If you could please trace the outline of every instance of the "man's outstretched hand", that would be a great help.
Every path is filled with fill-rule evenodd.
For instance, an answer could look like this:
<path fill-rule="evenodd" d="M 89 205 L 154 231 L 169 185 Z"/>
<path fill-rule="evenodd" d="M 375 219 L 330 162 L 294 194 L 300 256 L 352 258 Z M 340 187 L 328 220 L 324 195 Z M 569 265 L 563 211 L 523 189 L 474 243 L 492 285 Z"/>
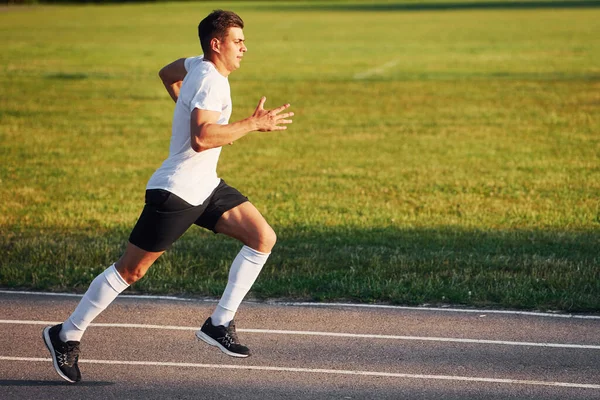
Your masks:
<path fill-rule="evenodd" d="M 256 109 L 251 117 L 254 121 L 257 130 L 263 132 L 270 131 L 287 130 L 287 124 L 291 124 L 292 120 L 287 118 L 292 117 L 295 113 L 291 112 L 280 114 L 281 112 L 290 107 L 290 104 L 285 104 L 277 108 L 270 110 L 265 110 L 264 105 L 266 101 L 266 97 L 263 96 L 260 100 Z"/>

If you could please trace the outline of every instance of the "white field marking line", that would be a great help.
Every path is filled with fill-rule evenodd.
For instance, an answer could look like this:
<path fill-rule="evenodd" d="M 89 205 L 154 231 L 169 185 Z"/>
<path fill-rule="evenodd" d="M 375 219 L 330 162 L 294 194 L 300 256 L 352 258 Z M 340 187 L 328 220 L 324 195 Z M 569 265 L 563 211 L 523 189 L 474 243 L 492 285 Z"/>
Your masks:
<path fill-rule="evenodd" d="M 374 75 L 379 75 L 383 74 L 386 70 L 392 68 L 398 64 L 400 60 L 396 59 L 389 62 L 378 67 L 374 68 L 358 73 L 354 74 L 354 79 L 357 80 L 363 79 Z"/>
<path fill-rule="evenodd" d="M 270 301 L 264 302 L 259 302 L 247 301 L 244 303 L 264 304 L 282 306 L 317 307 L 328 308 L 333 308 L 337 307 L 350 308 L 385 309 L 419 311 L 448 312 L 467 313 L 490 314 L 521 315 L 560 318 L 589 319 L 600 320 L 600 315 L 585 315 L 536 312 L 507 310 L 475 309 L 467 309 L 448 307 L 417 307 L 371 304 L 331 303 L 289 302 Z M 133 295 L 123 294 L 118 296 L 117 300 L 126 299 L 161 300 L 170 300 L 188 302 L 205 302 L 216 303 L 219 299 L 186 298 L 170 296 L 144 295 Z M 42 292 L 22 291 L 0 290 L 0 294 L 34 295 L 64 297 L 82 297 L 83 294 Z"/>
<path fill-rule="evenodd" d="M 309 373 L 339 375 L 359 375 L 364 376 L 437 380 L 458 381 L 528 385 L 592 389 L 600 389 L 600 385 L 596 384 L 584 384 L 564 382 L 528 380 L 508 379 L 476 377 L 441 375 L 433 375 L 383 372 L 352 370 L 318 369 L 243 365 L 211 364 L 186 363 L 166 362 L 140 361 L 100 360 L 88 359 L 80 360 L 81 363 L 88 364 L 126 365 L 145 366 L 187 367 L 192 368 L 244 370 L 283 372 Z M 0 360 L 11 361 L 38 362 L 51 362 L 51 358 L 37 358 L 0 356 Z"/>
<path fill-rule="evenodd" d="M 447 342 L 481 344 L 539 347 L 600 350 L 600 345 L 567 344 L 561 343 L 546 343 L 492 340 L 482 339 L 451 338 L 392 335 L 361 334 L 306 331 L 278 330 L 258 329 L 237 329 L 238 332 L 263 334 L 300 335 L 351 338 L 395 340 L 420 341 Z M 91 323 L 90 326 L 97 327 L 122 328 L 153 329 L 195 331 L 200 328 L 196 327 L 142 324 L 120 323 Z M 61 322 L 53 321 L 15 320 L 0 320 L 0 324 L 31 325 L 42 325 L 46 326 L 59 324 Z"/>

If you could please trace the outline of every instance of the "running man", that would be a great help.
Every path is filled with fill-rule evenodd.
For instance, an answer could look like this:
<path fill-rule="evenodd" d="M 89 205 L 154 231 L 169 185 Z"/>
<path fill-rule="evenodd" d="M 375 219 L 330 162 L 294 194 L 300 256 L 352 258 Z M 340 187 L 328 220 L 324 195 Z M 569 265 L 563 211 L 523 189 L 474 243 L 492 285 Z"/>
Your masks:
<path fill-rule="evenodd" d="M 204 56 L 179 59 L 161 69 L 159 74 L 169 94 L 176 103 L 173 120 L 169 156 L 152 176 L 146 187 L 145 206 L 131 234 L 125 251 L 119 260 L 94 279 L 75 310 L 64 323 L 43 329 L 43 339 L 52 356 L 54 367 L 62 378 L 72 383 L 82 380 L 78 364 L 81 338 L 89 324 L 124 290 L 143 277 L 151 265 L 193 224 L 237 239 L 244 245 L 230 267 L 227 286 L 213 313 L 196 333 L 196 337 L 234 357 L 246 357 L 250 355 L 249 349 L 240 343 L 237 336 L 234 321 L 236 311 L 258 276 L 276 241 L 276 234 L 258 210 L 241 193 L 218 178 L 216 170 L 221 146 L 232 143 L 253 131 L 284 131 L 291 122 L 292 112 L 284 112 L 289 104 L 270 110 L 264 110 L 265 97 L 261 98 L 253 114 L 248 118 L 229 124 L 232 107 L 228 75 L 238 69 L 246 50 L 243 20 L 233 12 L 216 10 L 199 23 L 198 32 Z"/>

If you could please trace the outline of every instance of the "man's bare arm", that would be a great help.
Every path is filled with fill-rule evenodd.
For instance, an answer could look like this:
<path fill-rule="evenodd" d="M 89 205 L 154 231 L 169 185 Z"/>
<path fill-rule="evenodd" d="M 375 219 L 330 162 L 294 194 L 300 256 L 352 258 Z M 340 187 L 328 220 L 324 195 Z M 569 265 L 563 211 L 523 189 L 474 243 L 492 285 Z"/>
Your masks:
<path fill-rule="evenodd" d="M 249 133 L 255 131 L 272 131 L 287 130 L 287 124 L 292 124 L 292 119 L 286 119 L 294 116 L 293 112 L 279 114 L 284 110 L 289 108 L 290 104 L 285 104 L 277 108 L 270 110 L 266 110 L 263 108 L 266 98 L 262 97 L 254 113 L 249 117 L 234 123 L 223 125 L 217 124 L 220 112 L 194 109 L 191 114 L 191 145 L 194 151 L 199 152 L 232 143 Z"/>
<path fill-rule="evenodd" d="M 159 75 L 167 91 L 173 100 L 177 102 L 179 95 L 181 84 L 187 73 L 184 63 L 186 59 L 182 58 L 169 64 L 164 67 L 159 71 Z"/>

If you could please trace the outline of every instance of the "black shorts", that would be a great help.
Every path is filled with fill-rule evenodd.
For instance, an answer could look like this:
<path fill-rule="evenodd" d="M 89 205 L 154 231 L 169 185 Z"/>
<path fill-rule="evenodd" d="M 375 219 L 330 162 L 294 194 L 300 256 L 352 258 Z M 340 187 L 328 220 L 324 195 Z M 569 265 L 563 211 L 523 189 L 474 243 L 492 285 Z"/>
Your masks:
<path fill-rule="evenodd" d="M 238 191 L 221 180 L 219 184 L 207 199 L 200 206 L 193 206 L 171 192 L 160 189 L 151 189 L 146 191 L 144 208 L 128 240 L 137 247 L 150 252 L 156 252 L 166 250 L 193 224 L 209 229 L 216 233 L 214 229 L 217 222 L 223 213 L 249 200 Z"/>

